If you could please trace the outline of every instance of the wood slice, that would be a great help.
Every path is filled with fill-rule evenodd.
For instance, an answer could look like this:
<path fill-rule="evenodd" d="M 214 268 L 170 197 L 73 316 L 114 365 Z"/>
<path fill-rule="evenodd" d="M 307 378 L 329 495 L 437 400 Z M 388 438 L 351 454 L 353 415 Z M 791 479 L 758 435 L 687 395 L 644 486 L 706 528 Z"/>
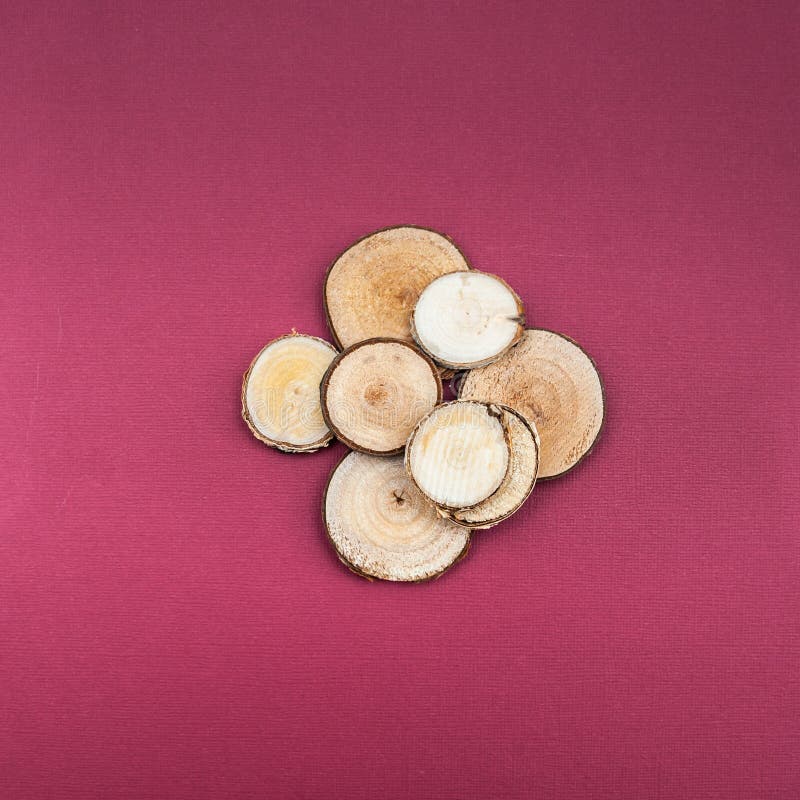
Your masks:
<path fill-rule="evenodd" d="M 277 338 L 267 344 L 254 359 L 244 376 L 241 395 L 243 419 L 256 438 L 268 445 L 286 452 L 313 452 L 328 444 L 334 438 L 321 413 L 319 396 L 321 379 L 337 352 L 332 345 L 316 337 L 294 333 Z"/>
<path fill-rule="evenodd" d="M 496 406 L 479 402 L 454 401 L 437 407 L 417 425 L 408 441 L 406 451 L 406 467 L 417 486 L 436 506 L 449 511 L 456 511 L 474 506 L 492 496 L 502 484 L 508 470 L 510 457 L 507 431 L 503 424 L 503 414 Z"/>
<path fill-rule="evenodd" d="M 601 430 L 604 414 L 604 395 L 600 376 L 592 359 L 570 338 L 548 330 L 532 329 L 526 331 L 520 343 L 494 364 L 468 372 L 461 385 L 458 398 L 503 403 L 521 412 L 538 430 L 541 443 L 539 478 L 549 478 L 561 475 L 576 465 L 591 449 Z"/>
<path fill-rule="evenodd" d="M 469 531 L 441 517 L 420 493 L 407 475 L 402 457 L 382 458 L 352 451 L 343 459 L 330 476 L 323 501 L 323 516 L 328 535 L 341 561 L 354 572 L 365 577 L 394 581 L 424 581 L 438 576 L 466 554 L 470 542 Z"/>
<path fill-rule="evenodd" d="M 520 298 L 503 280 L 493 275 L 472 270 L 468 272 L 444 275 L 434 280 L 422 291 L 411 318 L 411 330 L 414 340 L 438 364 L 455 370 L 475 368 L 492 362 L 497 359 L 520 339 L 524 330 L 524 309 Z"/>
<path fill-rule="evenodd" d="M 334 341 L 343 349 L 365 339 L 383 337 L 411 341 L 410 315 L 422 289 L 438 276 L 455 271 L 469 270 L 469 265 L 458 247 L 447 237 L 429 229 L 413 226 L 399 226 L 378 231 L 359 240 L 336 259 L 327 273 L 323 293 L 326 316 Z"/>
<path fill-rule="evenodd" d="M 472 528 L 484 529 L 493 527 L 513 515 L 523 504 L 533 490 L 537 477 L 539 462 L 539 438 L 537 433 L 524 416 L 515 410 L 506 406 L 499 406 L 504 416 L 503 421 L 509 433 L 510 464 L 506 477 L 497 491 L 486 500 L 471 508 L 449 513 L 450 517 L 456 522 Z"/>
<path fill-rule="evenodd" d="M 418 421 L 432 410 L 442 399 L 442 386 L 437 369 L 430 359 L 411 344 L 400 340 L 375 338 L 351 346 L 332 361 L 321 383 L 322 414 L 327 424 L 337 437 L 353 449 L 375 455 L 389 455 L 401 452 L 409 435 Z"/>

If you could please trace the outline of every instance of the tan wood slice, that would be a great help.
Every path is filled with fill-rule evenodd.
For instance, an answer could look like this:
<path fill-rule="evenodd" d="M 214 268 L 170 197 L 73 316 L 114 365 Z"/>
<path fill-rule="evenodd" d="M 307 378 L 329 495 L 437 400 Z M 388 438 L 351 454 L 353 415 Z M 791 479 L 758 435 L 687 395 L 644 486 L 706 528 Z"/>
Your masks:
<path fill-rule="evenodd" d="M 531 329 L 526 331 L 521 341 L 501 359 L 488 366 L 470 371 L 463 380 L 459 392 L 459 399 L 481 400 L 502 403 L 520 411 L 538 430 L 541 444 L 539 478 L 549 478 L 561 475 L 576 465 L 590 450 L 598 437 L 604 419 L 604 395 L 600 376 L 591 358 L 570 338 L 548 330 Z"/>
<path fill-rule="evenodd" d="M 389 228 L 368 235 L 351 246 L 334 261 L 327 274 L 323 292 L 326 315 L 335 342 L 343 349 L 368 338 L 385 337 L 411 341 L 410 315 L 422 289 L 438 276 L 455 271 L 469 270 L 469 265 L 460 250 L 448 237 L 426 228 L 408 225 Z"/>
<path fill-rule="evenodd" d="M 471 508 L 448 513 L 454 521 L 472 528 L 486 529 L 494 526 L 507 519 L 519 509 L 529 496 L 535 485 L 539 463 L 539 438 L 535 429 L 519 412 L 506 406 L 499 406 L 504 416 L 504 422 L 509 434 L 510 464 L 506 477 L 497 491 L 486 500 Z"/>
<path fill-rule="evenodd" d="M 293 333 L 278 338 L 267 344 L 254 359 L 244 376 L 241 397 L 243 418 L 253 434 L 264 443 L 286 452 L 313 452 L 328 444 L 334 438 L 322 415 L 319 397 L 321 379 L 338 351 L 330 344 L 319 338 L 302 334 Z"/>
<path fill-rule="evenodd" d="M 438 576 L 466 554 L 470 544 L 469 531 L 438 515 L 435 509 L 420 493 L 406 473 L 402 456 L 382 458 L 352 451 L 343 459 L 330 476 L 323 501 L 323 516 L 328 535 L 341 561 L 354 572 L 365 577 L 394 581 L 422 581 Z"/>
<path fill-rule="evenodd" d="M 437 407 L 418 424 L 409 438 L 406 449 L 406 467 L 417 486 L 436 506 L 453 512 L 477 505 L 493 495 L 502 484 L 508 470 L 510 459 L 507 431 L 503 423 L 503 413 L 495 406 L 486 403 L 454 401 Z"/>
<path fill-rule="evenodd" d="M 457 370 L 478 367 L 496 360 L 519 340 L 524 330 L 525 314 L 521 300 L 503 280 L 487 273 L 472 270 L 468 272 L 444 275 L 431 282 L 422 292 L 413 311 L 411 322 L 412 336 L 422 349 L 430 355 L 437 364 Z"/>
<path fill-rule="evenodd" d="M 321 383 L 322 413 L 327 424 L 337 437 L 353 449 L 375 455 L 389 455 L 401 452 L 409 435 L 418 421 L 432 410 L 442 399 L 442 386 L 436 366 L 412 344 L 399 340 L 375 338 L 351 346 L 332 361 Z"/>

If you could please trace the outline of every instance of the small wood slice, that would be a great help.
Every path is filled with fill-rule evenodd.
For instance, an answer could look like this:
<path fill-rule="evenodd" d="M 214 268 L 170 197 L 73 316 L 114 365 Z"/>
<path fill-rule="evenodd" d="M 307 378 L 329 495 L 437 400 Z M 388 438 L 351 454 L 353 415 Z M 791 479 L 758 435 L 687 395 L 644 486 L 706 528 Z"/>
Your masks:
<path fill-rule="evenodd" d="M 323 292 L 326 315 L 333 338 L 342 349 L 369 338 L 383 337 L 411 341 L 410 315 L 422 289 L 438 276 L 455 271 L 469 270 L 469 265 L 458 247 L 447 237 L 429 229 L 413 226 L 399 226 L 378 231 L 359 240 L 336 259 L 327 273 Z"/>
<path fill-rule="evenodd" d="M 453 401 L 436 407 L 414 430 L 408 441 L 406 451 L 406 467 L 417 486 L 436 506 L 453 512 L 475 506 L 493 495 L 502 484 L 508 470 L 510 457 L 507 431 L 503 424 L 503 415 L 498 407 L 482 402 Z"/>
<path fill-rule="evenodd" d="M 334 438 L 321 413 L 319 396 L 321 379 L 337 352 L 332 345 L 316 337 L 294 333 L 277 338 L 267 344 L 254 359 L 244 376 L 241 397 L 243 418 L 255 437 L 266 444 L 286 452 L 313 452 L 328 444 Z"/>
<path fill-rule="evenodd" d="M 321 383 L 322 414 L 327 424 L 337 437 L 353 449 L 375 455 L 391 455 L 401 452 L 410 433 L 419 420 L 431 411 L 442 400 L 442 386 L 436 366 L 414 346 L 403 341 L 377 337 L 354 345 L 333 360 Z"/>
<path fill-rule="evenodd" d="M 456 522 L 472 528 L 486 529 L 494 526 L 508 518 L 520 508 L 528 497 L 535 485 L 539 462 L 539 437 L 535 430 L 520 413 L 506 406 L 499 406 L 504 416 L 504 423 L 509 433 L 510 463 L 506 477 L 497 491 L 486 500 L 471 508 L 449 513 L 450 517 Z"/>
<path fill-rule="evenodd" d="M 470 541 L 468 530 L 442 518 L 420 493 L 406 473 L 402 457 L 382 458 L 352 451 L 335 468 L 329 480 L 323 501 L 323 516 L 328 535 L 341 561 L 354 572 L 365 577 L 394 581 L 424 581 L 438 576 L 466 554 Z"/>
<path fill-rule="evenodd" d="M 540 329 L 526 330 L 521 342 L 496 363 L 468 373 L 460 386 L 459 399 L 489 400 L 507 405 L 522 413 L 538 431 L 541 443 L 539 478 L 549 478 L 561 475 L 576 465 L 591 449 L 601 430 L 604 414 L 604 394 L 599 374 L 591 358 L 572 340 L 560 334 Z"/>
<path fill-rule="evenodd" d="M 467 272 L 444 275 L 431 282 L 422 292 L 412 314 L 411 329 L 414 340 L 439 365 L 457 370 L 479 367 L 497 359 L 520 339 L 524 330 L 524 309 L 519 297 L 503 280 L 493 275 L 472 270 Z"/>

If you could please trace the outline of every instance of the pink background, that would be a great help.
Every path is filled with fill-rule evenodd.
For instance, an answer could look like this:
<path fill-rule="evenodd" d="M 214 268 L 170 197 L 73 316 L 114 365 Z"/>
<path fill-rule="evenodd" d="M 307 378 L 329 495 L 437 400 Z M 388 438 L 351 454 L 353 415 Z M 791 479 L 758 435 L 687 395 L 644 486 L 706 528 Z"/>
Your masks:
<path fill-rule="evenodd" d="M 796 799 L 800 794 L 800 519 L 798 450 L 799 30 L 797 3 L 345 3 L 9 3 L 0 9 L 0 370 L 0 793 L 5 800 L 28 798 L 345 798 Z M 326 542 L 318 513 L 323 484 L 344 448 L 294 458 L 268 450 L 249 435 L 238 414 L 239 378 L 260 345 L 291 328 L 326 336 L 320 289 L 326 265 L 350 242 L 374 228 L 406 221 L 428 225 L 451 234 L 475 266 L 504 276 L 527 302 L 532 323 L 571 334 L 595 357 L 607 385 L 607 424 L 595 452 L 568 477 L 539 486 L 517 517 L 476 540 L 470 556 L 439 581 L 426 585 L 368 584 L 343 570 Z"/>

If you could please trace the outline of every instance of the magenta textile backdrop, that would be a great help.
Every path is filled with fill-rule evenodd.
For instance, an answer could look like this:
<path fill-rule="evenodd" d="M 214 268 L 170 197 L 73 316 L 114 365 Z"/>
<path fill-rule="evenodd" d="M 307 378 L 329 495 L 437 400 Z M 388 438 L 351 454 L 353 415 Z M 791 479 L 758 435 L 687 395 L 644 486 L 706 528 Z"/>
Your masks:
<path fill-rule="evenodd" d="M 5 800 L 330 798 L 795 800 L 800 794 L 800 524 L 798 441 L 800 17 L 796 3 L 165 3 L 7 2 L 0 9 L 0 354 L 0 795 Z M 408 221 L 450 233 L 476 267 L 501 274 L 527 301 L 531 323 L 569 333 L 595 357 L 606 383 L 607 423 L 595 452 L 566 478 L 540 485 L 514 520 L 476 537 L 470 556 L 440 580 L 426 585 L 369 584 L 345 571 L 326 542 L 318 510 L 325 479 L 344 448 L 294 458 L 269 450 L 250 436 L 238 414 L 240 375 L 263 343 L 291 328 L 326 337 L 320 290 L 326 265 L 349 243 L 374 228 Z"/>

